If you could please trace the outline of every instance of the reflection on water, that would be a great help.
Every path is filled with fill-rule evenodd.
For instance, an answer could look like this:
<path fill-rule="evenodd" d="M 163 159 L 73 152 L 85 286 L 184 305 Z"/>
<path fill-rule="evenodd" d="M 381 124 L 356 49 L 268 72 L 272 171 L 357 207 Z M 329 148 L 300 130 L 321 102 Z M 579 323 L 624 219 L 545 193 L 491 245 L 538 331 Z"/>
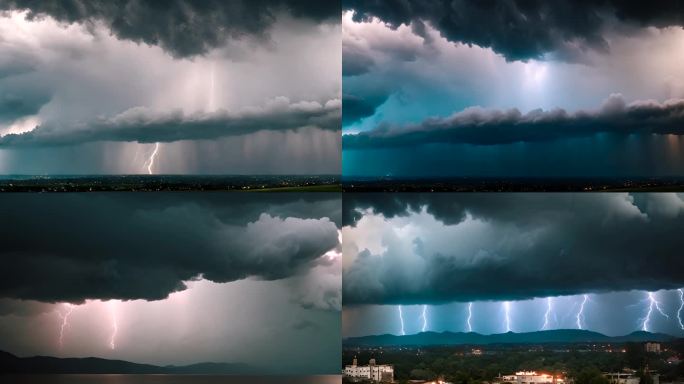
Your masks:
<path fill-rule="evenodd" d="M 72 375 L 65 374 L 63 375 L 0 375 L 0 382 L 7 384 L 32 384 L 36 383 L 59 384 L 89 384 L 93 383 L 116 384 L 182 384 L 186 383 L 193 384 L 214 384 L 218 383 L 235 384 L 242 383 L 253 384 L 341 384 L 341 376 L 225 376 L 203 375 L 114 375 L 101 374 L 85 375 L 84 374 Z"/>

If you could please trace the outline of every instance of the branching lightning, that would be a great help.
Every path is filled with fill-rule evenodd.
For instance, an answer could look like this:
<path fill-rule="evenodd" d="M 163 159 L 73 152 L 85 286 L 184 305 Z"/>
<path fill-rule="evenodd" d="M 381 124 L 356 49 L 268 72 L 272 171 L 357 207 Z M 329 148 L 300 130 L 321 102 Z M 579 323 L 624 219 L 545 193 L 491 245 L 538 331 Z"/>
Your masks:
<path fill-rule="evenodd" d="M 424 332 L 426 331 L 427 327 L 427 305 L 423 305 L 422 313 L 421 315 L 423 323 L 421 331 Z"/>
<path fill-rule="evenodd" d="M 512 331 L 511 327 L 510 310 L 510 303 L 511 302 L 507 301 L 503 303 L 504 307 L 505 316 L 505 320 L 506 332 L 510 332 Z"/>
<path fill-rule="evenodd" d="M 65 313 L 61 313 L 60 311 L 57 312 L 62 321 L 60 328 L 59 337 L 59 348 L 61 349 L 63 346 L 64 331 L 68 324 L 69 317 L 73 311 L 75 307 L 75 306 L 69 303 L 65 303 L 64 305 L 66 309 Z"/>
<path fill-rule="evenodd" d="M 111 314 L 112 322 L 110 341 L 109 346 L 110 344 L 110 349 L 114 350 L 116 347 L 116 338 L 118 331 L 118 325 L 116 313 L 116 301 L 110 301 L 110 310 Z"/>
<path fill-rule="evenodd" d="M 158 143 L 155 143 L 154 149 L 148 160 L 144 163 L 147 169 L 149 175 L 153 174 L 152 169 L 153 166 L 160 147 L 160 143 L 156 142 Z"/>
<path fill-rule="evenodd" d="M 669 319 L 669 316 L 661 309 L 660 304 L 655 297 L 654 292 L 648 292 L 648 297 L 649 305 L 647 313 L 643 320 L 642 325 L 642 331 L 649 331 L 649 325 L 651 318 L 652 313 L 654 308 L 663 316 Z"/>
<path fill-rule="evenodd" d="M 402 307 L 400 304 L 398 307 L 399 318 L 400 320 L 401 331 L 400 329 L 401 335 L 405 335 L 404 320 L 403 318 Z"/>
<path fill-rule="evenodd" d="M 467 324 L 468 332 L 472 332 L 472 326 L 471 322 L 472 316 L 472 303 L 471 301 L 468 305 L 468 309 Z"/>
<path fill-rule="evenodd" d="M 682 289 L 678 289 L 679 294 L 680 298 L 680 306 L 677 312 L 677 316 L 679 324 L 681 329 L 684 330 L 684 323 L 683 323 L 681 315 L 684 308 L 684 290 Z"/>
<path fill-rule="evenodd" d="M 545 330 L 549 329 L 550 324 L 549 323 L 549 318 L 552 311 L 552 298 L 548 296 L 547 301 L 547 309 L 544 316 L 544 323 L 542 329 Z"/>
<path fill-rule="evenodd" d="M 582 325 L 584 318 L 584 309 L 586 304 L 588 300 L 588 295 L 584 294 L 586 295 L 583 295 L 583 300 L 580 305 L 579 311 L 577 312 L 576 319 L 577 328 L 581 330 L 582 328 L 583 330 L 583 325 Z"/>

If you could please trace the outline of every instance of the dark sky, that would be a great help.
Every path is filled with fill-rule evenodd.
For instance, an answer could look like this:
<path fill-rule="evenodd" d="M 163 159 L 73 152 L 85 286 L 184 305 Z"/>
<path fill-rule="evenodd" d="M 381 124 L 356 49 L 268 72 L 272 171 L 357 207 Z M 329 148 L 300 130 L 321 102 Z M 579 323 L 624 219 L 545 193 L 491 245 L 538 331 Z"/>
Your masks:
<path fill-rule="evenodd" d="M 294 0 L 252 1 L 176 1 L 169 3 L 149 1 L 48 1 L 44 2 L 1 0 L 0 5 L 0 145 L 0 173 L 23 174 L 116 173 L 146 173 L 156 143 L 160 143 L 151 173 L 202 173 L 225 174 L 339 173 L 340 157 L 341 79 L 340 4 Z"/>
<path fill-rule="evenodd" d="M 0 201 L 2 244 L 0 281 L 0 349 L 21 355 L 94 356 L 160 364 L 185 364 L 210 361 L 241 362 L 282 372 L 307 373 L 336 373 L 339 357 L 339 335 L 341 300 L 341 277 L 339 235 L 341 202 L 338 194 L 275 194 L 185 193 L 130 194 L 101 194 L 7 195 Z"/>
<path fill-rule="evenodd" d="M 473 2 L 453 0 L 387 1 L 343 1 L 342 31 L 344 104 L 343 129 L 343 174 L 353 176 L 476 176 L 499 177 L 524 176 L 683 176 L 684 161 L 681 157 L 684 95 L 684 70 L 676 63 L 684 61 L 684 2 L 666 1 L 658 4 L 611 1 L 525 1 Z"/>
<path fill-rule="evenodd" d="M 513 321 L 518 330 L 538 330 L 550 297 L 555 301 L 554 315 L 559 318 L 552 327 L 576 327 L 576 313 L 585 294 L 590 295 L 585 327 L 613 334 L 643 329 L 645 312 L 651 303 L 647 292 L 654 292 L 656 300 L 661 300 L 669 318 L 655 318 L 646 324 L 646 329 L 674 333 L 683 331 L 675 316 L 680 303 L 678 289 L 684 287 L 684 269 L 679 251 L 683 245 L 680 235 L 684 229 L 684 196 L 676 194 L 497 194 L 344 194 L 343 297 L 345 308 L 345 334 L 397 332 L 397 305 L 406 306 L 408 327 L 422 326 L 421 307 L 427 304 L 430 330 L 463 330 L 463 314 L 468 303 L 474 302 L 480 333 L 501 332 L 503 302 L 510 301 Z M 616 312 L 623 316 L 622 320 L 614 320 Z"/>

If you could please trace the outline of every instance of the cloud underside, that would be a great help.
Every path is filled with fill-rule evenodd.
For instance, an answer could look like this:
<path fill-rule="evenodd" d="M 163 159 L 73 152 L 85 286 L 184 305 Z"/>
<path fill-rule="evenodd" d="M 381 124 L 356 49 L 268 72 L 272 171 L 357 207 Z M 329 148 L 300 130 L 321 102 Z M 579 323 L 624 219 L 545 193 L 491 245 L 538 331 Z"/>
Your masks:
<path fill-rule="evenodd" d="M 343 9 L 355 11 L 354 18 L 358 21 L 376 17 L 395 28 L 402 24 L 411 25 L 420 30 L 425 21 L 439 31 L 441 35 L 449 41 L 488 47 L 501 54 L 508 60 L 542 59 L 551 54 L 553 58 L 571 61 L 577 60 L 577 56 L 588 50 L 605 51 L 610 50 L 609 39 L 606 35 L 610 29 L 654 27 L 660 28 L 684 25 L 684 4 L 678 0 L 655 2 L 629 2 L 617 0 L 582 1 L 564 0 L 551 2 L 517 0 L 487 1 L 436 0 L 414 1 L 343 0 Z M 350 68 L 351 73 L 358 68 Z"/>
<path fill-rule="evenodd" d="M 164 2 L 137 0 L 129 0 L 114 2 L 103 0 L 76 0 L 72 1 L 60 0 L 34 1 L 28 0 L 1 0 L 0 11 L 28 11 L 28 17 L 32 19 L 49 16 L 60 22 L 90 25 L 101 22 L 118 38 L 151 45 L 157 45 L 176 57 L 189 57 L 205 54 L 210 50 L 224 45 L 228 40 L 250 36 L 267 40 L 269 31 L 280 13 L 286 13 L 296 18 L 317 23 L 326 22 L 338 23 L 341 10 L 338 2 L 298 0 L 242 0 L 178 1 Z"/>
<path fill-rule="evenodd" d="M 202 278 L 215 282 L 223 283 L 249 278 L 267 280 L 277 280 L 296 277 L 299 285 L 308 286 L 306 281 L 324 279 L 322 284 L 334 294 L 335 286 L 326 279 L 317 277 L 317 270 L 329 271 L 332 262 L 321 256 L 338 245 L 339 208 L 332 196 L 254 196 L 188 193 L 180 195 L 169 194 L 143 195 L 55 195 L 40 199 L 30 195 L 9 196 L 0 203 L 3 218 L 0 227 L 4 239 L 0 257 L 3 267 L 0 273 L 0 297 L 48 302 L 82 302 L 87 299 L 135 299 L 156 300 L 165 298 L 172 292 L 184 290 L 186 281 Z M 315 306 L 321 301 L 315 297 L 302 297 L 302 305 Z"/>
<path fill-rule="evenodd" d="M 410 124 L 399 126 L 384 123 L 371 130 L 342 136 L 344 149 L 397 147 L 444 143 L 459 144 L 490 145 L 558 140 L 594 135 L 599 133 L 632 134 L 684 134 L 684 100 L 669 100 L 662 103 L 653 100 L 639 101 L 627 104 L 620 94 L 612 94 L 598 110 L 570 112 L 560 109 L 545 111 L 539 109 L 523 114 L 518 109 L 502 110 L 490 110 L 477 107 L 469 108 L 445 118 L 431 118 L 417 124 Z"/>
<path fill-rule="evenodd" d="M 683 245 L 681 234 L 684 229 L 684 200 L 676 194 L 614 194 L 402 194 L 389 197 L 370 194 L 350 194 L 344 196 L 344 221 L 349 232 L 381 233 L 382 250 L 370 250 L 354 243 L 353 237 L 345 235 L 345 267 L 343 273 L 343 297 L 345 305 L 366 304 L 412 304 L 486 300 L 514 300 L 595 292 L 672 289 L 684 286 L 684 261 L 680 256 Z"/>
<path fill-rule="evenodd" d="M 265 107 L 248 109 L 238 113 L 222 111 L 186 114 L 181 111 L 171 112 L 159 112 L 144 108 L 133 108 L 111 118 L 104 118 L 84 123 L 75 123 L 71 125 L 47 122 L 27 132 L 19 134 L 10 134 L 0 137 L 0 147 L 32 147 L 70 145 L 101 141 L 120 141 L 145 143 L 168 142 L 183 140 L 204 140 L 222 137 L 243 135 L 263 130 L 277 131 L 294 130 L 305 127 L 315 127 L 333 131 L 341 129 L 341 103 L 337 100 L 332 100 L 322 105 L 316 102 L 306 102 L 292 103 L 283 98 L 276 100 Z"/>

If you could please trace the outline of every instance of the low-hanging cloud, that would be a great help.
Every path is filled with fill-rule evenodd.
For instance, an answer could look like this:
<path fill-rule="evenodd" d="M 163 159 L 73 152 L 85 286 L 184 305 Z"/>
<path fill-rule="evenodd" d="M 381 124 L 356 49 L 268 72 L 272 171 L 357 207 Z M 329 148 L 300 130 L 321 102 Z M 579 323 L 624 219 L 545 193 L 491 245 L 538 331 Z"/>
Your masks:
<path fill-rule="evenodd" d="M 185 282 L 200 278 L 223 283 L 249 278 L 269 280 L 277 280 L 310 275 L 326 252 L 338 246 L 337 208 L 329 202 L 335 197 L 316 195 L 281 196 L 230 194 L 163 194 L 145 195 L 114 194 L 37 196 L 19 194 L 2 199 L 0 209 L 3 219 L 0 225 L 3 246 L 0 255 L 3 266 L 0 276 L 0 297 L 48 302 L 82 302 L 87 299 L 135 299 L 158 300 L 167 297 L 170 293 L 186 289 Z"/>
<path fill-rule="evenodd" d="M 128 0 L 121 2 L 114 2 L 103 0 L 54 0 L 42 1 L 20 0 L 0 0 L 0 11 L 28 11 L 28 17 L 32 19 L 49 16 L 61 22 L 90 25 L 101 22 L 118 38 L 151 45 L 157 45 L 176 57 L 190 57 L 207 53 L 211 49 L 224 45 L 229 39 L 250 36 L 263 39 L 267 38 L 269 29 L 275 22 L 280 13 L 287 13 L 295 17 L 318 22 L 337 22 L 341 10 L 339 2 L 296 0 L 237 0 L 182 1 L 161 2 L 145 0 Z"/>
<path fill-rule="evenodd" d="M 387 199 L 371 194 L 352 194 L 344 196 L 345 211 L 343 290 L 344 304 L 416 304 L 487 300 L 514 300 L 595 292 L 673 289 L 684 286 L 684 262 L 680 256 L 684 242 L 681 237 L 684 226 L 684 200 L 677 194 L 612 194 L 404 194 Z"/>
<path fill-rule="evenodd" d="M 133 108 L 110 118 L 101 118 L 94 121 L 77 123 L 70 125 L 54 122 L 46 122 L 25 133 L 17 134 L 10 134 L 0 137 L 0 147 L 32 147 L 70 145 L 101 141 L 120 141 L 146 143 L 213 139 L 221 137 L 243 135 L 264 130 L 281 131 L 309 127 L 315 127 L 327 130 L 339 130 L 341 126 L 341 101 L 332 99 L 323 104 L 316 102 L 302 102 L 292 103 L 286 98 L 282 97 L 274 100 L 263 107 L 246 109 L 236 112 L 221 111 L 186 114 L 181 111 L 169 112 L 160 112 L 145 108 Z"/>
<path fill-rule="evenodd" d="M 684 134 L 684 100 L 679 99 L 660 102 L 652 100 L 636 101 L 628 104 L 620 94 L 612 94 L 598 110 L 570 112 L 560 108 L 547 111 L 539 109 L 523 114 L 518 109 L 494 110 L 471 107 L 445 118 L 429 118 L 420 123 L 400 126 L 381 124 L 374 129 L 356 134 L 343 135 L 343 144 L 345 149 L 414 146 L 423 144 L 438 143 L 490 145 L 558 140 L 569 138 L 587 136 L 599 133 L 632 134 Z"/>
<path fill-rule="evenodd" d="M 427 22 L 439 31 L 442 36 L 451 41 L 488 47 L 510 60 L 542 59 L 547 55 L 563 60 L 576 61 L 577 56 L 588 50 L 604 52 L 610 49 L 608 34 L 610 29 L 618 26 L 625 28 L 683 26 L 684 22 L 682 15 L 684 4 L 677 0 L 658 2 L 628 2 L 616 0 L 582 1 L 565 0 L 552 2 L 511 0 L 499 1 L 430 0 L 419 1 L 343 0 L 343 9 L 355 11 L 356 21 L 376 17 L 395 28 L 402 24 Z"/>

